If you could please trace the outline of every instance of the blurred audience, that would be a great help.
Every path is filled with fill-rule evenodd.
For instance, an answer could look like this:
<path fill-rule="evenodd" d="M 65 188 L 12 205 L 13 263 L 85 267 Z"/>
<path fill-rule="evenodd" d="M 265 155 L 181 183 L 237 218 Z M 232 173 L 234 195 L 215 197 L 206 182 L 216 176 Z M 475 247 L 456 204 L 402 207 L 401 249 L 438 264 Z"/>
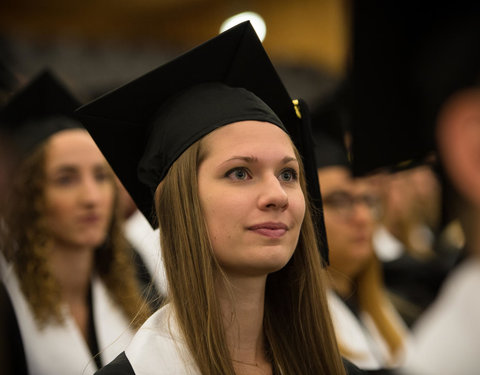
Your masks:
<path fill-rule="evenodd" d="M 0 113 L 1 126 L 17 142 L 20 159 L 8 187 L 8 200 L 2 215 L 3 221 L 0 261 L 3 286 L 7 291 L 1 295 L 7 312 L 2 318 L 11 323 L 9 335 L 12 344 L 14 373 L 43 374 L 90 374 L 114 358 L 125 348 L 133 334 L 133 330 L 149 316 L 149 309 L 141 294 L 127 243 L 122 234 L 122 218 L 117 204 L 118 194 L 112 171 L 86 130 L 74 119 L 72 114 L 78 103 L 50 72 L 44 71 L 12 98 Z"/>
<path fill-rule="evenodd" d="M 480 83 L 474 87 L 457 92 L 447 99 L 440 113 L 436 132 L 439 152 L 446 173 L 452 186 L 452 198 L 465 238 L 465 257 L 449 276 L 435 302 L 419 320 L 415 326 L 416 349 L 409 361 L 406 374 L 477 374 L 480 367 L 480 325 L 478 321 L 480 314 L 480 298 L 478 292 L 480 285 L 480 172 L 478 155 L 480 154 Z"/>
<path fill-rule="evenodd" d="M 326 109 L 321 109 L 312 117 L 316 144 L 315 150 L 319 181 L 323 199 L 325 223 L 330 254 L 330 264 L 328 271 L 331 282 L 331 289 L 329 293 L 329 303 L 336 333 L 342 355 L 363 370 L 383 370 L 399 366 L 405 358 L 407 348 L 408 332 L 402 320 L 388 299 L 382 278 L 381 266 L 373 250 L 373 234 L 382 209 L 379 193 L 368 178 L 353 178 L 349 166 L 344 139 L 344 133 L 339 122 L 332 116 L 324 116 Z"/>
<path fill-rule="evenodd" d="M 480 297 L 478 291 L 480 284 L 480 70 L 480 4 L 473 2 L 437 2 L 428 9 L 422 9 L 417 1 L 393 2 L 373 1 L 354 8 L 354 39 L 353 80 L 355 89 L 354 122 L 356 130 L 354 136 L 356 171 L 361 174 L 382 167 L 394 167 L 407 164 L 412 166 L 427 159 L 431 152 L 436 151 L 444 198 L 442 223 L 448 223 L 456 217 L 464 235 L 464 249 L 459 261 L 446 277 L 436 299 L 418 319 L 413 326 L 413 347 L 403 373 L 408 375 L 451 374 L 471 375 L 480 373 Z"/>
<path fill-rule="evenodd" d="M 381 261 L 384 275 L 385 284 L 389 291 L 390 297 L 406 322 L 410 327 L 435 298 L 443 282 L 449 271 L 454 265 L 459 253 L 458 249 L 453 246 L 447 247 L 446 237 L 441 242 L 439 238 L 441 213 L 441 193 L 440 181 L 430 166 L 425 165 L 393 173 L 379 173 L 374 176 L 373 181 L 381 193 L 383 205 L 381 224 L 375 232 L 374 239 L 375 252 Z"/>

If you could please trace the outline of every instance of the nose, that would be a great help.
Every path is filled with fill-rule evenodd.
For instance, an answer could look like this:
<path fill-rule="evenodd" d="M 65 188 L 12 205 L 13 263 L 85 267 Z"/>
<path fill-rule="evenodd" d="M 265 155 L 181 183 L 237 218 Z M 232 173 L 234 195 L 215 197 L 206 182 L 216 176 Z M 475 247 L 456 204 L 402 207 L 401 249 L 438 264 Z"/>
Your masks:
<path fill-rule="evenodd" d="M 288 206 L 288 195 L 281 183 L 276 176 L 273 176 L 266 178 L 262 181 L 260 193 L 258 202 L 261 209 L 274 209 L 285 210 Z"/>
<path fill-rule="evenodd" d="M 80 198 L 83 204 L 89 206 L 94 206 L 98 203 L 101 198 L 101 194 L 100 187 L 95 179 L 91 177 L 85 177 L 82 182 L 80 193 Z"/>
<path fill-rule="evenodd" d="M 352 208 L 353 211 L 352 216 L 352 220 L 357 223 L 360 224 L 369 224 L 374 221 L 373 215 L 371 211 L 367 205 L 363 202 L 355 202 L 355 203 Z"/>

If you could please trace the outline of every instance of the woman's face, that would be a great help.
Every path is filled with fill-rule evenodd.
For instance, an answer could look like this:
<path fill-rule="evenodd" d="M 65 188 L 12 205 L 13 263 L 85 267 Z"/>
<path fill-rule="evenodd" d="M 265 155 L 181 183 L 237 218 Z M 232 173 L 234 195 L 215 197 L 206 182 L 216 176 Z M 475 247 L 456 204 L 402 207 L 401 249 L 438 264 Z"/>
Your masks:
<path fill-rule="evenodd" d="M 105 240 L 112 216 L 114 197 L 114 190 L 113 175 L 106 161 L 87 131 L 80 129 L 62 131 L 52 136 L 47 146 L 45 167 L 46 175 L 45 197 L 46 203 L 46 221 L 55 243 L 63 247 L 96 247 L 102 244 Z"/>
<path fill-rule="evenodd" d="M 290 139 L 287 134 L 275 125 L 256 121 L 243 121 L 221 127 L 208 135 L 202 141 L 202 148 L 205 152 L 205 157 L 200 166 L 198 173 L 199 195 L 215 256 L 226 273 L 231 276 L 260 276 L 276 271 L 284 267 L 291 257 L 296 247 L 305 212 L 305 202 L 298 178 L 299 166 Z"/>
<path fill-rule="evenodd" d="M 375 223 L 374 211 L 379 209 L 379 197 L 374 193 L 373 188 L 365 179 L 352 179 L 349 170 L 344 167 L 333 166 L 319 169 L 318 173 L 324 208 L 324 216 L 330 253 L 329 254 L 331 268 L 341 272 L 350 277 L 355 277 L 358 271 L 360 271 L 373 254 L 372 239 Z"/>

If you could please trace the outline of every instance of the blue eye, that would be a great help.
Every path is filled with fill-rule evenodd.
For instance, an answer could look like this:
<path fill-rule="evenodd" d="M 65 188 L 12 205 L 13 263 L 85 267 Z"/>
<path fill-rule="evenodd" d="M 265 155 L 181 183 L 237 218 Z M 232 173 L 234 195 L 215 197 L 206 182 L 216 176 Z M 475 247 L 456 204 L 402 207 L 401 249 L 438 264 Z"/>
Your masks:
<path fill-rule="evenodd" d="M 235 168 L 230 170 L 226 173 L 226 177 L 227 177 L 233 180 L 246 180 L 250 178 L 250 176 L 246 168 L 241 167 L 237 167 Z"/>
<path fill-rule="evenodd" d="M 281 180 L 286 182 L 295 181 L 298 179 L 298 174 L 294 169 L 290 169 L 290 168 L 282 171 L 279 177 Z"/>

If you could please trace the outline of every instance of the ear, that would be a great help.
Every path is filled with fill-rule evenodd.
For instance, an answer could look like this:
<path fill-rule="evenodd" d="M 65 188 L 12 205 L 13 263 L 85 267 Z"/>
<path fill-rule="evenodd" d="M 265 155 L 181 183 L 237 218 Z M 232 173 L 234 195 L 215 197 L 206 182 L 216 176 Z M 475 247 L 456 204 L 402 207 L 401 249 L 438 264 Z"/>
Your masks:
<path fill-rule="evenodd" d="M 447 101 L 442 110 L 439 117 L 436 132 L 439 155 L 449 178 L 452 183 L 461 195 L 480 209 L 480 89 L 471 89 L 456 94 Z"/>

